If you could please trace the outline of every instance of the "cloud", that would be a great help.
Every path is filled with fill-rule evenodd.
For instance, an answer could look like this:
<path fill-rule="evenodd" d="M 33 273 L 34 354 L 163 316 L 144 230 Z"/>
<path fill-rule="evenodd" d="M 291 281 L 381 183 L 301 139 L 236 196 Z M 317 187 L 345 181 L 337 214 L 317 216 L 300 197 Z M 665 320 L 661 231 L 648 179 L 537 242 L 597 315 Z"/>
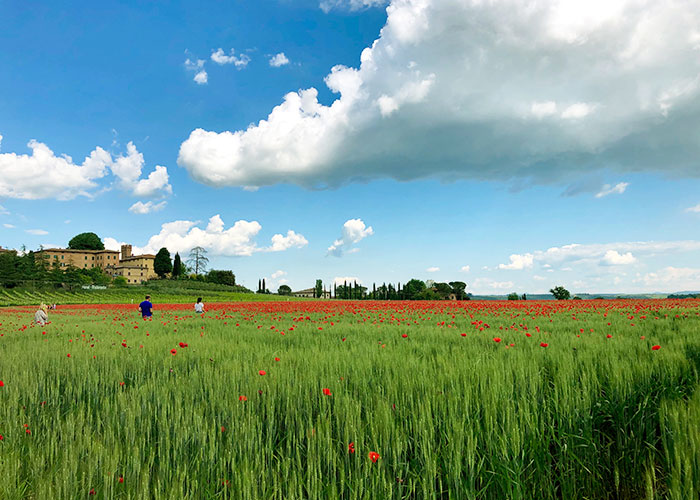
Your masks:
<path fill-rule="evenodd" d="M 528 253 L 523 255 L 514 254 L 510 256 L 510 264 L 501 264 L 497 267 L 500 269 L 509 270 L 520 270 L 532 267 L 533 263 L 534 257 L 533 255 Z"/>
<path fill-rule="evenodd" d="M 277 252 L 286 250 L 290 248 L 300 248 L 305 246 L 309 243 L 304 236 L 296 233 L 292 230 L 289 230 L 286 236 L 279 234 L 275 234 L 271 239 L 272 245 L 266 249 L 266 251 Z"/>
<path fill-rule="evenodd" d="M 262 186 L 286 182 L 313 188 L 332 187 L 379 178 L 407 180 L 429 177 L 451 180 L 462 178 L 520 183 L 567 184 L 604 172 L 652 171 L 675 176 L 698 177 L 697 160 L 700 155 L 700 48 L 697 41 L 700 10 L 683 3 L 624 0 L 614 2 L 522 1 L 393 0 L 387 8 L 387 21 L 375 41 L 361 52 L 359 67 L 333 66 L 324 82 L 337 98 L 327 106 L 319 101 L 316 87 L 289 92 L 267 117 L 244 129 L 219 132 L 195 129 L 181 146 L 178 161 L 195 180 L 211 185 Z M 340 6 L 355 8 L 382 2 L 323 1 L 325 10 Z"/>
<path fill-rule="evenodd" d="M 284 53 L 285 52 L 280 52 L 269 59 L 269 65 L 273 67 L 280 67 L 289 64 L 289 60 Z"/>
<path fill-rule="evenodd" d="M 477 278 L 473 284 L 473 290 L 480 290 L 499 291 L 507 289 L 512 289 L 516 285 L 511 281 L 496 281 L 489 278 Z"/>
<path fill-rule="evenodd" d="M 27 199 L 55 198 L 61 200 L 68 200 L 80 195 L 89 196 L 89 192 L 97 187 L 96 181 L 106 175 L 108 167 L 111 163 L 111 155 L 98 146 L 81 164 L 75 164 L 70 156 L 64 155 L 58 158 L 48 146 L 32 139 L 28 144 L 28 148 L 32 151 L 31 155 L 11 153 L 0 153 L 0 197 Z"/>
<path fill-rule="evenodd" d="M 208 83 L 208 74 L 205 70 L 201 70 L 196 73 L 193 79 L 197 84 L 204 84 Z"/>
<path fill-rule="evenodd" d="M 700 269 L 694 268 L 686 268 L 669 266 L 654 272 L 648 273 L 638 280 L 648 287 L 655 287 L 655 290 L 674 291 L 691 291 L 700 290 Z"/>
<path fill-rule="evenodd" d="M 197 84 L 202 85 L 208 83 L 208 74 L 204 68 L 205 60 L 201 59 L 197 59 L 193 60 L 189 58 L 187 58 L 184 64 L 186 69 L 195 73 L 193 79 Z"/>
<path fill-rule="evenodd" d="M 623 194 L 628 186 L 630 184 L 625 182 L 621 182 L 612 187 L 610 184 L 605 184 L 602 188 L 600 192 L 595 195 L 596 198 L 601 198 L 607 196 L 611 194 Z"/>
<path fill-rule="evenodd" d="M 15 225 L 7 223 L 4 223 L 3 226 L 4 227 L 8 229 L 12 229 L 16 227 Z"/>
<path fill-rule="evenodd" d="M 630 251 L 624 254 L 621 254 L 614 250 L 607 250 L 601 262 L 602 264 L 611 265 L 626 265 L 635 263 L 637 260 Z"/>
<path fill-rule="evenodd" d="M 344 285 L 346 282 L 348 285 L 353 284 L 356 282 L 361 285 L 362 283 L 362 279 L 361 281 L 358 277 L 352 276 L 353 277 L 348 276 L 346 277 L 335 277 L 333 281 L 334 284 L 339 286 L 340 285 Z"/>
<path fill-rule="evenodd" d="M 561 266 L 566 264 L 591 263 L 605 266 L 616 265 L 628 265 L 637 261 L 632 252 L 636 254 L 645 256 L 664 255 L 671 253 L 691 252 L 700 250 L 700 241 L 689 240 L 674 241 L 624 242 L 600 244 L 572 244 L 536 251 L 522 255 L 516 254 L 510 256 L 510 264 L 500 264 L 498 269 L 522 269 L 528 267 L 532 267 L 535 262 L 543 268 L 548 269 L 554 266 Z M 560 270 L 573 270 L 570 266 L 560 267 Z"/>
<path fill-rule="evenodd" d="M 153 172 L 150 173 L 146 179 L 140 179 L 144 163 L 144 156 L 138 151 L 133 143 L 129 142 L 127 145 L 127 154 L 118 156 L 111 165 L 111 171 L 118 179 L 118 183 L 121 188 L 132 193 L 134 196 L 145 197 L 151 197 L 162 196 L 172 193 L 172 188 L 169 182 L 169 176 L 166 167 L 160 166 L 156 166 Z"/>
<path fill-rule="evenodd" d="M 462 266 L 460 270 L 462 272 L 469 272 L 470 270 L 470 266 L 468 265 L 464 265 L 466 266 Z"/>
<path fill-rule="evenodd" d="M 382 6 L 389 2 L 387 0 L 322 0 L 318 6 L 326 13 L 328 13 L 334 9 L 347 9 L 353 11 L 365 8 Z"/>
<path fill-rule="evenodd" d="M 338 257 L 341 257 L 345 251 L 351 250 L 352 245 L 359 243 L 363 239 L 375 233 L 374 232 L 372 226 L 366 227 L 364 222 L 360 219 L 350 219 L 344 223 L 341 238 L 334 241 L 332 245 L 328 249 L 328 254 Z"/>
<path fill-rule="evenodd" d="M 113 160 L 111 154 L 97 146 L 81 164 L 76 164 L 69 155 L 56 156 L 47 145 L 32 139 L 28 144 L 33 154 L 0 153 L 0 196 L 30 200 L 52 198 L 60 200 L 69 200 L 79 196 L 92 197 L 99 186 L 97 181 L 105 177 L 110 170 L 116 178 L 119 186 L 134 195 L 147 197 L 172 193 L 172 189 L 168 182 L 167 167 L 159 166 L 145 179 L 140 179 L 144 163 L 143 156 L 130 141 L 127 146 L 127 154 L 120 156 Z"/>
<path fill-rule="evenodd" d="M 1 205 L 0 206 L 0 215 L 9 215 L 10 213 L 6 208 Z M 0 136 L 0 140 L 1 138 L 3 136 Z"/>
<path fill-rule="evenodd" d="M 690 207 L 685 210 L 686 212 L 695 213 L 700 213 L 700 204 L 697 205 L 692 207 Z"/>
<path fill-rule="evenodd" d="M 271 274 L 271 277 L 276 280 L 276 279 L 281 278 L 281 277 L 286 275 L 287 274 L 285 271 L 279 270 Z"/>
<path fill-rule="evenodd" d="M 129 212 L 136 214 L 146 214 L 162 210 L 166 206 L 167 202 L 163 201 L 159 203 L 153 203 L 151 200 L 145 203 L 138 201 L 129 208 Z"/>
<path fill-rule="evenodd" d="M 426 269 L 426 272 L 432 273 L 441 271 L 439 267 L 430 267 Z"/>
<path fill-rule="evenodd" d="M 291 231 L 285 236 L 279 234 L 273 235 L 270 247 L 258 247 L 254 239 L 263 227 L 256 221 L 239 220 L 227 229 L 219 214 L 210 218 L 205 228 L 199 227 L 197 222 L 185 220 L 174 221 L 163 224 L 159 233 L 150 237 L 145 246 L 134 248 L 134 253 L 156 253 L 160 248 L 165 247 L 172 253 L 176 252 L 187 253 L 190 249 L 199 246 L 204 248 L 213 255 L 228 256 L 249 256 L 259 252 L 273 252 L 285 250 L 289 248 L 305 246 L 308 242 L 303 236 Z M 119 241 L 113 238 L 104 238 L 105 247 L 112 248 L 118 247 Z"/>
<path fill-rule="evenodd" d="M 235 56 L 235 50 L 233 49 L 230 50 L 230 55 L 226 55 L 222 48 L 220 48 L 215 51 L 212 51 L 211 60 L 220 65 L 232 64 L 238 69 L 242 69 L 247 66 L 251 59 L 247 54 L 242 54 L 239 56 Z"/>
<path fill-rule="evenodd" d="M 39 236 L 47 235 L 50 233 L 49 232 L 45 230 L 41 229 L 27 229 L 29 230 L 25 230 L 25 232 L 34 235 L 41 235 Z"/>

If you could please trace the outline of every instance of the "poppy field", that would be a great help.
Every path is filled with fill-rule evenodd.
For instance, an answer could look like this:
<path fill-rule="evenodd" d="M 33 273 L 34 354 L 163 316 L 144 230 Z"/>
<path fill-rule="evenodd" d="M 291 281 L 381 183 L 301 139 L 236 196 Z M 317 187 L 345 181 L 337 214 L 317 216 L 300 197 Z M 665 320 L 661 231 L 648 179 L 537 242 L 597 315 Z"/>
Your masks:
<path fill-rule="evenodd" d="M 0 309 L 0 499 L 309 499 L 422 498 L 509 499 L 690 499 L 700 494 L 700 300 L 599 301 L 435 302 L 310 301 L 209 304 L 205 315 L 195 315 L 191 305 L 156 305 L 152 321 L 140 319 L 134 305 L 67 305 L 49 313 L 49 325 L 31 325 L 34 307 Z"/>

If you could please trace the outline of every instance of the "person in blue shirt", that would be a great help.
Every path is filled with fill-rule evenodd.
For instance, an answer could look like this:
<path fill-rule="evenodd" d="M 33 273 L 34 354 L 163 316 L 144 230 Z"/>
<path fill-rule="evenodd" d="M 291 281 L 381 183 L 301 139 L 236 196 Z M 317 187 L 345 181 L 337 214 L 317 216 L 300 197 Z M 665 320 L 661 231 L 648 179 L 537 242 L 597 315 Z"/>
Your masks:
<path fill-rule="evenodd" d="M 150 301 L 150 295 L 146 295 L 144 301 L 140 303 L 138 309 L 141 313 L 144 319 L 151 319 L 152 315 L 153 304 Z"/>

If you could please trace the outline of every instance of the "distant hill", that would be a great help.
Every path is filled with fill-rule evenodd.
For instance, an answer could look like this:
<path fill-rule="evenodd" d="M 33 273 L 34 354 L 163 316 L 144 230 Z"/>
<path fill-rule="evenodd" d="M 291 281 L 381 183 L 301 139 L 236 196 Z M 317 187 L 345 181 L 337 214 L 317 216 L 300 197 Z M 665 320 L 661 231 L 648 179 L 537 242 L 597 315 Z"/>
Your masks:
<path fill-rule="evenodd" d="M 662 293 L 636 294 L 626 294 L 622 293 L 618 294 L 604 293 L 597 294 L 581 293 L 572 293 L 572 297 L 576 296 L 581 298 L 583 300 L 589 300 L 597 298 L 606 299 L 614 299 L 618 298 L 625 299 L 660 299 L 667 298 L 670 294 Z M 471 300 L 507 300 L 507 295 L 473 295 Z M 526 294 L 528 300 L 539 300 L 537 301 L 555 300 L 551 294 Z M 680 292 L 684 294 L 691 294 L 694 292 Z"/>

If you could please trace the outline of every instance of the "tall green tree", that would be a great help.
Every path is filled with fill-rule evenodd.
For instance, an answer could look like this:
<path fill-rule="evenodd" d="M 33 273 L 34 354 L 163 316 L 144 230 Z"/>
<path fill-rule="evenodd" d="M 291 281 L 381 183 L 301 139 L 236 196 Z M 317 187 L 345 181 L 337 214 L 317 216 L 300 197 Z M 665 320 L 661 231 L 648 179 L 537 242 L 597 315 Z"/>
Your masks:
<path fill-rule="evenodd" d="M 422 292 L 426 290 L 426 285 L 423 281 L 416 279 L 412 279 L 404 285 L 404 295 L 407 300 L 417 300 Z"/>
<path fill-rule="evenodd" d="M 553 295 L 556 300 L 568 300 L 572 297 L 571 296 L 570 292 L 562 286 L 557 286 L 552 289 L 550 289 L 550 293 Z"/>
<path fill-rule="evenodd" d="M 458 300 L 465 300 L 467 295 L 466 290 L 467 284 L 463 282 L 459 281 L 448 282 L 452 290 L 452 294 L 453 292 Z"/>
<path fill-rule="evenodd" d="M 172 273 L 171 275 L 173 279 L 176 279 L 180 277 L 184 274 L 183 271 L 183 267 L 182 263 L 181 258 L 177 252 L 174 258 Z"/>
<path fill-rule="evenodd" d="M 104 245 L 98 235 L 92 232 L 86 232 L 74 236 L 69 242 L 68 247 L 69 249 L 86 250 L 104 250 Z"/>
<path fill-rule="evenodd" d="M 167 277 L 165 276 L 173 271 L 173 265 L 170 257 L 170 253 L 167 248 L 163 247 L 157 253 L 154 260 L 154 271 L 161 279 Z"/>
<path fill-rule="evenodd" d="M 196 246 L 190 250 L 189 258 L 187 262 L 194 271 L 196 276 L 203 274 L 206 270 L 209 260 L 206 256 L 207 252 L 203 247 Z"/>
<path fill-rule="evenodd" d="M 322 281 L 321 279 L 317 279 L 315 283 L 315 290 L 314 294 L 316 298 L 321 298 L 323 295 L 323 286 Z"/>
<path fill-rule="evenodd" d="M 235 274 L 230 270 L 211 270 L 207 275 L 207 281 L 213 283 L 221 284 L 225 285 L 234 286 L 236 285 L 236 281 Z"/>
<path fill-rule="evenodd" d="M 278 294 L 284 296 L 289 296 L 293 293 L 292 292 L 291 288 L 287 285 L 280 285 L 278 289 Z"/>

